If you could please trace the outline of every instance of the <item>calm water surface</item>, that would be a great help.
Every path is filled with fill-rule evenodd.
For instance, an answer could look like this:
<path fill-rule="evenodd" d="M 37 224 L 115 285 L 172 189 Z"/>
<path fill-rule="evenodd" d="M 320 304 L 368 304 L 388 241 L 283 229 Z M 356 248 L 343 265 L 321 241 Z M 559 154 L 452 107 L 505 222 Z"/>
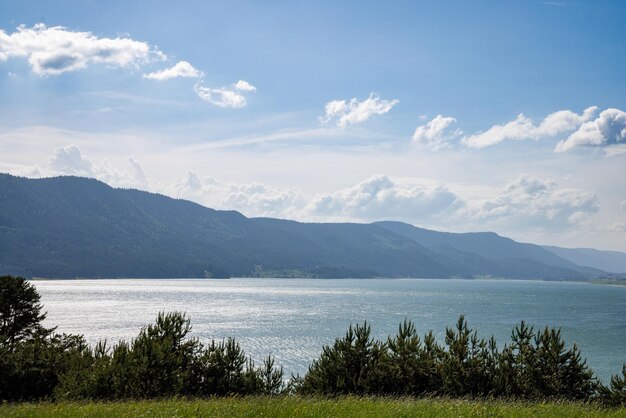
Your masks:
<path fill-rule="evenodd" d="M 116 279 L 108 280 L 34 281 L 48 315 L 46 325 L 58 325 L 58 332 L 83 334 L 91 344 L 103 339 L 113 342 L 134 337 L 142 326 L 152 322 L 159 311 L 186 311 L 192 321 L 192 334 L 202 340 L 236 337 L 248 355 L 259 361 L 271 352 L 288 374 L 305 372 L 309 363 L 320 354 L 322 346 L 343 335 L 350 324 L 366 320 L 371 324 L 373 335 L 378 338 L 395 335 L 399 323 L 406 318 L 414 320 L 420 334 L 433 329 L 439 339 L 443 339 L 445 326 L 454 324 L 460 314 L 465 314 L 470 326 L 486 339 L 492 335 L 501 343 L 509 340 L 512 328 L 522 319 L 537 326 L 559 326 L 567 344 L 576 343 L 597 375 L 606 381 L 610 375 L 618 372 L 626 358 L 626 288 L 594 284 L 527 281 L 431 280 L 425 279 L 318 280 L 298 279 L 159 280 Z"/>

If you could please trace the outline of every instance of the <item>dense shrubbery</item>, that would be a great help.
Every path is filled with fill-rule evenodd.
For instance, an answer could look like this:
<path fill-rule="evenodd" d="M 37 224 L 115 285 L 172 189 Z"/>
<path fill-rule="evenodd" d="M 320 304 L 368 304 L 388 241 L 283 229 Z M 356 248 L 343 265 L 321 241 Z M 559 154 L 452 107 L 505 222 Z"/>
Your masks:
<path fill-rule="evenodd" d="M 385 342 L 375 341 L 370 338 L 370 329 L 367 324 L 350 327 L 345 337 L 336 340 L 333 346 L 324 347 L 320 358 L 312 363 L 307 374 L 296 382 L 297 391 L 303 394 L 339 395 L 351 393 L 373 395 L 439 395 L 455 397 L 511 397 L 529 399 L 556 398 L 574 400 L 589 400 L 602 388 L 582 359 L 576 346 L 566 349 L 559 330 L 547 329 L 537 333 L 523 322 L 512 332 L 512 343 L 499 350 L 494 338 L 487 341 L 480 339 L 467 325 L 462 315 L 455 328 L 447 328 L 444 345 L 437 344 L 432 332 L 427 333 L 422 342 L 410 320 L 401 324 L 397 335 Z"/>
<path fill-rule="evenodd" d="M 137 337 L 130 342 L 122 342 L 110 348 L 103 341 L 91 349 L 81 336 L 60 335 L 42 327 L 40 322 L 46 316 L 40 314 L 39 296 L 32 285 L 22 278 L 3 276 L 0 280 L 0 372 L 0 400 L 154 398 L 180 395 L 187 396 L 274 394 L 281 392 L 284 386 L 282 368 L 276 368 L 273 357 L 268 357 L 261 367 L 256 367 L 251 359 L 247 357 L 237 342 L 231 339 L 204 345 L 197 340 L 187 338 L 191 328 L 189 319 L 182 313 L 160 313 L 154 324 L 143 328 Z M 24 325 L 14 326 L 17 318 Z"/>
<path fill-rule="evenodd" d="M 332 346 L 326 346 L 303 377 L 294 377 L 288 386 L 284 385 L 282 368 L 277 368 L 270 356 L 257 368 L 234 339 L 204 345 L 196 339 L 187 338 L 191 328 L 189 319 L 182 313 L 160 313 L 154 324 L 143 328 L 135 339 L 108 348 L 105 341 L 90 348 L 81 336 L 59 335 L 41 325 L 43 317 L 38 295 L 33 286 L 21 278 L 2 276 L 0 282 L 0 400 L 149 398 L 179 396 L 201 397 L 206 396 L 294 393 L 309 395 L 370 395 L 480 397 L 500 397 L 526 399 L 600 400 L 612 405 L 626 405 L 626 364 L 620 376 L 612 376 L 609 388 L 597 382 L 575 345 L 567 350 L 559 330 L 546 328 L 538 333 L 523 322 L 513 330 L 510 343 L 500 349 L 493 338 L 487 341 L 478 337 L 461 315 L 455 328 L 447 328 L 443 345 L 437 342 L 432 331 L 420 338 L 414 325 L 409 320 L 400 325 L 397 335 L 384 341 L 371 339 L 369 324 L 351 326 L 344 338 L 338 338 Z"/>
<path fill-rule="evenodd" d="M 60 378 L 59 384 L 55 391 L 55 396 L 61 398 L 113 399 L 128 398 L 150 398 L 180 395 L 192 396 L 265 394 L 278 393 L 283 386 L 283 374 L 281 369 L 276 369 L 272 357 L 268 358 L 262 368 L 256 368 L 251 359 L 247 358 L 237 342 L 231 339 L 204 346 L 196 339 L 185 339 L 191 328 L 189 320 L 182 313 L 160 313 L 155 324 L 143 328 L 137 338 L 129 343 L 121 342 L 110 350 L 102 342 L 94 348 L 84 350 L 78 364 L 74 364 Z"/>

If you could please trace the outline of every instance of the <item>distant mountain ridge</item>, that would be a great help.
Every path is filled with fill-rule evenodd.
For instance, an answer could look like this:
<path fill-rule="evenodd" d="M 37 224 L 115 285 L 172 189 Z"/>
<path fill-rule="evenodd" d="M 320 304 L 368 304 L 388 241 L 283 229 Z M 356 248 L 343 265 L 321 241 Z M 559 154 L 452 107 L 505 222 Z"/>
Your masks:
<path fill-rule="evenodd" d="M 520 243 L 493 233 L 454 234 L 427 230 L 399 222 L 378 222 L 370 224 L 342 223 L 306 223 L 270 218 L 248 218 L 238 212 L 213 210 L 194 203 L 143 191 L 113 188 L 97 180 L 77 177 L 30 179 L 0 173 L 0 274 L 18 274 L 31 277 L 71 278 L 80 277 L 217 277 L 254 276 L 319 277 L 425 277 L 438 278 L 488 276 L 524 279 L 568 279 L 583 280 L 605 274 L 599 263 L 582 265 L 550 248 Z"/>
<path fill-rule="evenodd" d="M 590 248 L 564 248 L 552 246 L 544 246 L 544 248 L 552 252 L 562 258 L 582 266 L 586 266 L 603 270 L 614 273 L 626 273 L 626 253 L 615 251 L 603 251 Z"/>

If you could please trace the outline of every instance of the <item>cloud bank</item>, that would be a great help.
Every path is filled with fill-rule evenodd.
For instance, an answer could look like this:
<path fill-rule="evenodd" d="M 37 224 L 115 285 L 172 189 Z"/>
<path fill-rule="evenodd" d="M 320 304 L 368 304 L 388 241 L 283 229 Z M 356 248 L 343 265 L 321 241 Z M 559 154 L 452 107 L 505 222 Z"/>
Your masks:
<path fill-rule="evenodd" d="M 473 148 L 482 148 L 494 145 L 507 140 L 537 140 L 541 138 L 552 137 L 575 130 L 582 124 L 592 118 L 597 110 L 597 107 L 593 106 L 584 110 L 582 114 L 577 114 L 569 110 L 563 110 L 555 112 L 547 116 L 539 125 L 535 125 L 532 120 L 527 117 L 523 114 L 518 115 L 515 119 L 502 125 L 495 125 L 483 132 L 479 132 L 469 136 L 464 137 L 461 141 L 463 145 Z"/>
<path fill-rule="evenodd" d="M 471 218 L 481 223 L 486 223 L 490 225 L 515 225 L 521 228 L 526 227 L 536 229 L 565 229 L 582 221 L 589 215 L 599 211 L 599 200 L 596 195 L 580 189 L 570 188 L 560 188 L 554 181 L 544 180 L 529 176 L 521 176 L 508 184 L 505 188 L 492 198 L 470 202 L 466 211 L 462 213 L 462 217 Z"/>
<path fill-rule="evenodd" d="M 101 64 L 115 68 L 137 67 L 154 59 L 162 60 L 166 58 L 162 52 L 146 43 L 127 38 L 100 38 L 89 32 L 71 31 L 62 26 L 48 27 L 43 24 L 37 24 L 30 28 L 23 25 L 18 27 L 14 33 L 8 34 L 0 29 L 0 61 L 4 61 L 10 58 L 19 57 L 25 57 L 33 73 L 42 76 L 57 75 L 68 72 L 84 69 L 93 64 Z"/>
<path fill-rule="evenodd" d="M 438 184 L 420 185 L 401 183 L 386 175 L 374 175 L 350 187 L 315 195 L 307 195 L 297 188 L 282 189 L 258 183 L 225 182 L 210 176 L 201 177 L 190 171 L 186 176 L 179 179 L 172 185 L 159 191 L 174 197 L 188 199 L 212 208 L 238 210 L 248 216 L 267 216 L 310 221 L 353 221 L 368 222 L 382 220 L 398 220 L 424 226 L 442 225 L 448 228 L 459 230 L 476 229 L 555 231 L 571 230 L 584 223 L 599 210 L 599 200 L 596 195 L 580 189 L 559 187 L 555 182 L 530 176 L 520 176 L 486 198 L 476 198 L 460 189 L 455 191 L 444 185 Z"/>
<path fill-rule="evenodd" d="M 179 178 L 172 186 L 168 187 L 163 191 L 171 196 L 190 200 L 216 209 L 238 210 L 252 216 L 264 216 L 291 217 L 296 216 L 297 209 L 303 205 L 303 198 L 300 192 L 294 189 L 282 190 L 257 183 L 246 183 L 224 182 L 211 176 L 199 177 L 195 172 L 188 172 L 185 177 Z"/>
<path fill-rule="evenodd" d="M 422 221 L 436 217 L 441 217 L 458 207 L 461 203 L 457 196 L 444 186 L 423 187 L 402 185 L 395 182 L 385 175 L 376 175 L 365 180 L 352 187 L 318 196 L 304 209 L 307 214 L 335 219 L 348 219 L 369 220 L 396 219 L 418 221 Z"/>
<path fill-rule="evenodd" d="M 579 146 L 604 146 L 622 144 L 626 144 L 626 112 L 613 108 L 602 111 L 596 119 L 584 123 L 573 133 L 566 139 L 559 142 L 554 150 L 558 152 L 566 151 Z"/>
<path fill-rule="evenodd" d="M 372 115 L 381 115 L 390 111 L 400 101 L 396 99 L 390 100 L 383 100 L 373 93 L 368 98 L 362 101 L 358 101 L 355 97 L 348 102 L 345 100 L 334 100 L 325 104 L 325 116 L 320 119 L 322 123 L 328 123 L 335 119 L 338 126 L 344 128 L 348 125 L 358 124 L 367 121 Z"/>
<path fill-rule="evenodd" d="M 129 158 L 128 162 L 131 170 L 119 170 L 112 167 L 105 161 L 100 164 L 95 164 L 87 156 L 83 155 L 80 149 L 74 145 L 57 148 L 49 161 L 48 167 L 52 175 L 74 175 L 98 179 L 114 187 L 136 188 L 148 190 L 150 185 L 147 177 L 141 166 L 136 160 Z"/>
<path fill-rule="evenodd" d="M 149 179 L 139 162 L 131 158 L 123 167 L 112 166 L 107 160 L 95 162 L 74 145 L 57 147 L 47 165 L 41 167 L 0 164 L 0 168 L 15 174 L 36 177 L 56 175 L 75 175 L 95 178 L 117 187 L 132 187 L 190 200 L 212 208 L 227 210 L 237 210 L 248 216 L 266 216 L 307 221 L 347 221 L 368 222 L 380 220 L 398 220 L 429 228 L 461 231 L 476 230 L 493 230 L 525 236 L 534 233 L 544 236 L 558 232 L 576 233 L 591 228 L 608 228 L 612 223 L 621 222 L 621 218 L 607 219 L 607 225 L 592 227 L 592 216 L 600 211 L 600 200 L 595 194 L 578 188 L 559 186 L 555 181 L 524 175 L 510 181 L 499 190 L 490 187 L 488 191 L 480 191 L 480 185 L 442 184 L 423 179 L 405 179 L 401 181 L 385 174 L 372 176 L 348 187 L 315 194 L 304 193 L 300 188 L 277 187 L 257 182 L 244 183 L 223 180 L 210 176 L 202 177 L 191 171 L 171 184 L 160 184 Z M 623 210 L 626 203 L 618 201 Z"/>
<path fill-rule="evenodd" d="M 605 147 L 612 146 L 615 154 L 626 152 L 626 112 L 616 108 L 610 108 L 602 111 L 596 116 L 598 109 L 597 105 L 586 108 L 580 115 L 570 110 L 560 110 L 545 117 L 539 124 L 535 124 L 532 120 L 523 114 L 519 114 L 515 119 L 500 125 L 495 125 L 484 131 L 464 136 L 461 130 L 451 128 L 457 121 L 454 117 L 439 115 L 424 125 L 418 126 L 413 135 L 413 143 L 434 150 L 450 146 L 455 143 L 456 139 L 461 138 L 459 143 L 467 147 L 478 149 L 488 147 L 507 141 L 537 140 L 554 138 L 567 135 L 556 144 L 554 151 L 559 152 L 568 151 L 577 147 Z M 327 114 L 333 114 L 342 110 L 344 104 L 336 101 L 327 103 Z"/>

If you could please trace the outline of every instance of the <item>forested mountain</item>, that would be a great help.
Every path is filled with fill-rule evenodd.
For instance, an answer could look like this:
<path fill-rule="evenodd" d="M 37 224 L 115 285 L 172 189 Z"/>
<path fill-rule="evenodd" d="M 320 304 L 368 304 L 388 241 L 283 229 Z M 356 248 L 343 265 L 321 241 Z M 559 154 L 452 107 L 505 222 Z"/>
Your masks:
<path fill-rule="evenodd" d="M 0 173 L 0 273 L 24 275 L 30 277 L 222 277 L 261 275 L 323 277 L 425 277 L 442 278 L 487 275 L 512 278 L 583 279 L 602 274 L 600 270 L 579 266 L 540 246 L 519 243 L 492 233 L 451 234 L 421 229 L 404 223 L 386 222 L 367 224 L 344 223 L 338 224 L 306 223 L 266 218 L 248 218 L 235 211 L 218 211 L 187 201 L 135 190 L 116 189 L 96 180 L 76 177 L 59 177 L 43 179 L 27 179 Z"/>
<path fill-rule="evenodd" d="M 446 256 L 452 261 L 462 262 L 461 268 L 473 275 L 492 275 L 516 278 L 525 278 L 533 276 L 546 278 L 557 277 L 580 278 L 586 276 L 600 275 L 604 271 L 584 266 L 580 266 L 557 255 L 541 246 L 533 244 L 520 243 L 492 232 L 466 233 L 451 233 L 434 231 L 416 227 L 402 222 L 380 222 L 375 223 L 390 231 L 406 237 L 428 248 L 432 251 Z"/>
<path fill-rule="evenodd" d="M 558 256 L 565 259 L 582 266 L 586 266 L 614 273 L 626 273 L 626 253 L 614 251 L 604 251 L 588 248 L 563 248 L 551 246 L 544 246 L 544 248 L 552 252 Z"/>

